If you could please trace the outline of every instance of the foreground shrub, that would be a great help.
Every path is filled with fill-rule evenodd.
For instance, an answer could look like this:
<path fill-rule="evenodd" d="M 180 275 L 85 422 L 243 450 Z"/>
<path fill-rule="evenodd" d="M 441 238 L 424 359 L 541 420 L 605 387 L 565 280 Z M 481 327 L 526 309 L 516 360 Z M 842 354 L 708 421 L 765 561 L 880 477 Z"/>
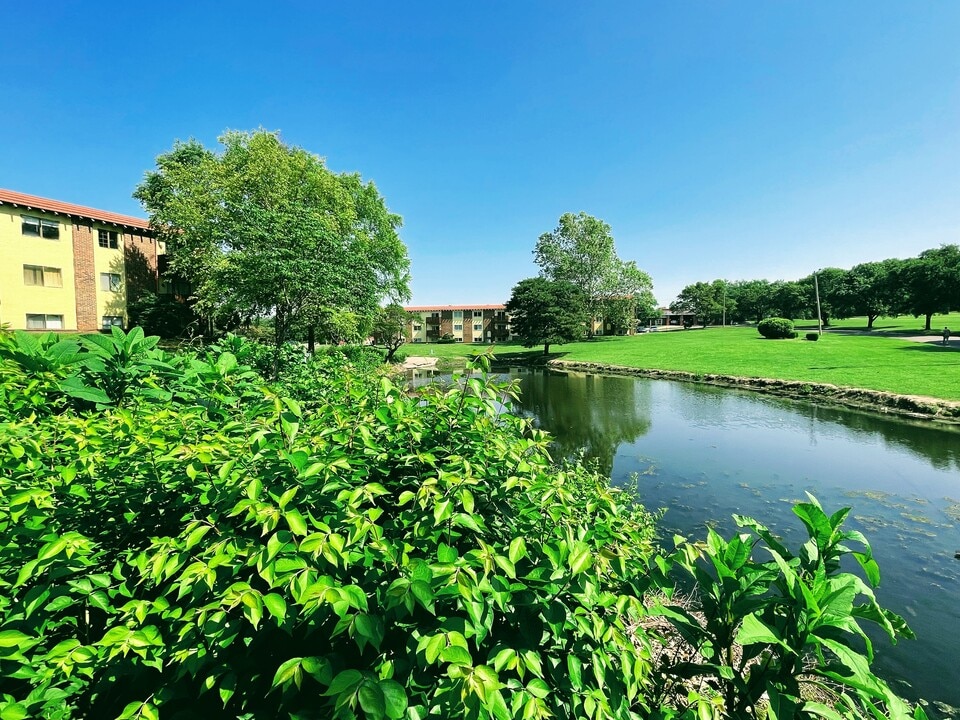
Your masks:
<path fill-rule="evenodd" d="M 431 387 L 413 399 L 384 379 L 375 392 L 361 391 L 347 373 L 331 381 L 327 402 L 306 413 L 296 402 L 268 393 L 234 408 L 229 419 L 212 418 L 203 406 L 144 402 L 124 411 L 50 415 L 45 422 L 0 424 L 0 598 L 0 712 L 13 717 L 201 717 L 506 717 L 628 716 L 643 709 L 649 656 L 628 632 L 627 623 L 641 614 L 653 528 L 650 517 L 628 497 L 609 488 L 605 479 L 577 468 L 554 473 L 547 450 L 548 438 L 519 418 L 503 414 L 500 402 L 511 389 L 470 380 L 450 389 Z"/>
<path fill-rule="evenodd" d="M 906 717 L 909 710 L 869 668 L 873 650 L 858 621 L 876 622 L 893 637 L 910 634 L 902 620 L 879 607 L 870 588 L 880 579 L 864 537 L 841 528 L 847 510 L 826 516 L 814 501 L 796 507 L 811 537 L 795 555 L 749 517 L 737 520 L 746 531 L 727 542 L 711 531 L 705 544 L 679 540 L 671 556 L 655 552 L 653 520 L 630 493 L 610 488 L 605 478 L 577 465 L 556 469 L 548 453 L 549 438 L 503 408 L 517 387 L 464 378 L 449 387 L 427 386 L 415 396 L 332 355 L 304 361 L 294 384 L 309 406 L 267 387 L 243 359 L 251 348 L 237 337 L 197 355 L 165 356 L 140 332 L 117 332 L 81 346 L 0 337 L 0 717 L 94 718 L 217 717 L 268 718 L 665 718 L 746 717 L 765 702 L 767 717 Z M 696 653 L 694 661 L 654 658 L 674 641 L 649 623 L 664 618 Z M 677 573 L 693 578 L 704 619 L 671 601 Z M 830 705 L 800 699 L 807 678 L 833 683 Z M 843 555 L 859 562 L 869 583 L 839 569 Z"/>
<path fill-rule="evenodd" d="M 759 333 L 766 338 L 771 339 L 791 339 L 797 336 L 794 330 L 794 325 L 791 320 L 783 318 L 766 318 L 758 323 L 757 328 Z"/>
<path fill-rule="evenodd" d="M 820 334 L 816 332 L 808 332 L 805 336 L 806 340 L 811 341 L 818 341 L 820 337 Z"/>

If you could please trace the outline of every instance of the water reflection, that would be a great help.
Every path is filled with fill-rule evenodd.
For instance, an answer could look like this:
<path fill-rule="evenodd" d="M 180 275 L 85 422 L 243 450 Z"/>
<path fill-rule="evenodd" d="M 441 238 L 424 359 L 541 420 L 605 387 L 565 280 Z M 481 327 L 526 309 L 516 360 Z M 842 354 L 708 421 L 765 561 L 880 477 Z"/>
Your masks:
<path fill-rule="evenodd" d="M 650 386 L 625 377 L 601 377 L 579 373 L 562 374 L 539 370 L 515 371 L 514 376 L 521 378 L 521 395 L 519 404 L 523 413 L 534 418 L 537 424 L 551 432 L 555 439 L 553 447 L 554 457 L 561 458 L 572 457 L 582 450 L 587 457 L 596 460 L 600 471 L 608 475 L 612 472 L 614 455 L 621 444 L 632 442 L 649 430 L 651 422 L 650 413 Z M 554 375 L 562 375 L 563 381 L 557 382 Z"/>
<path fill-rule="evenodd" d="M 705 524 L 715 525 L 724 535 L 734 531 L 732 513 L 756 516 L 793 545 L 803 541 L 804 531 L 790 508 L 812 491 L 828 509 L 853 506 L 849 526 L 867 533 L 884 574 L 878 594 L 881 603 L 906 617 L 920 639 L 892 646 L 878 642 L 877 666 L 882 675 L 911 685 L 898 687 L 905 695 L 960 704 L 960 562 L 952 557 L 960 542 L 960 436 L 956 430 L 751 393 L 699 385 L 652 380 L 525 371 L 514 375 L 522 380 L 522 409 L 556 437 L 557 455 L 571 455 L 583 448 L 617 484 L 638 472 L 642 500 L 649 508 L 667 508 L 662 530 L 702 538 Z"/>

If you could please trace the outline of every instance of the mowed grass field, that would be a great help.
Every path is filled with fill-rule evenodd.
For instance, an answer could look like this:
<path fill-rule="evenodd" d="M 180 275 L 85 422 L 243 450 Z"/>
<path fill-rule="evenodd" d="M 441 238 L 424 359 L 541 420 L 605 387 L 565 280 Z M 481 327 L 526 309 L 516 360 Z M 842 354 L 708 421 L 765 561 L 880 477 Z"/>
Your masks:
<path fill-rule="evenodd" d="M 642 368 L 807 381 L 956 400 L 960 400 L 960 347 L 945 348 L 936 343 L 921 343 L 883 334 L 850 334 L 843 332 L 827 332 L 816 342 L 804 340 L 804 330 L 795 340 L 768 340 L 761 337 L 754 327 L 732 327 L 666 331 L 623 337 L 603 337 L 590 341 L 551 346 L 551 357 L 577 361 L 594 362 Z M 439 357 L 469 357 L 490 347 L 475 345 L 440 345 L 404 346 L 407 355 L 435 355 Z M 526 349 L 516 343 L 494 345 L 491 351 L 502 357 L 525 357 L 542 354 L 542 348 Z M 952 318 L 960 335 L 960 315 L 944 318 L 947 325 Z"/>

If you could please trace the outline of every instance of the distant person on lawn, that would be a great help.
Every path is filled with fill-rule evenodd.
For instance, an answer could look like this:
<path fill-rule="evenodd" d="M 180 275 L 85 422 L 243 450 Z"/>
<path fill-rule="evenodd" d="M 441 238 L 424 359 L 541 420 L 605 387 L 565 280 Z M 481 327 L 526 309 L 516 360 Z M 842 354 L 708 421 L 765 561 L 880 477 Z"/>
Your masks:
<path fill-rule="evenodd" d="M 951 332 L 948 326 L 944 326 L 942 333 L 942 339 L 943 337 L 942 344 L 947 345 L 950 338 Z"/>

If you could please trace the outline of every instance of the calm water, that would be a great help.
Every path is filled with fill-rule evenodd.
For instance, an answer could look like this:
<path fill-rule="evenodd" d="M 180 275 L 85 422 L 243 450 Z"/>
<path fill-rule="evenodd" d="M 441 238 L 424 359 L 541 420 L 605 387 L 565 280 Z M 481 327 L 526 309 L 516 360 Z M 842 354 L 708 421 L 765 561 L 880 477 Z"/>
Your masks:
<path fill-rule="evenodd" d="M 960 706 L 960 561 L 953 558 L 960 546 L 960 433 L 871 415 L 817 406 L 749 393 L 676 382 L 531 371 L 511 371 L 522 383 L 521 408 L 556 437 L 556 454 L 573 453 L 582 448 L 619 484 L 637 472 L 644 504 L 650 509 L 665 508 L 664 535 L 674 532 L 701 538 L 708 523 L 727 536 L 735 529 L 732 513 L 752 515 L 795 544 L 806 535 L 790 506 L 811 491 L 829 513 L 843 506 L 853 507 L 848 525 L 867 534 L 883 574 L 877 595 L 880 603 L 905 617 L 920 639 L 892 646 L 885 640 L 876 641 L 878 671 L 906 696 Z"/>

